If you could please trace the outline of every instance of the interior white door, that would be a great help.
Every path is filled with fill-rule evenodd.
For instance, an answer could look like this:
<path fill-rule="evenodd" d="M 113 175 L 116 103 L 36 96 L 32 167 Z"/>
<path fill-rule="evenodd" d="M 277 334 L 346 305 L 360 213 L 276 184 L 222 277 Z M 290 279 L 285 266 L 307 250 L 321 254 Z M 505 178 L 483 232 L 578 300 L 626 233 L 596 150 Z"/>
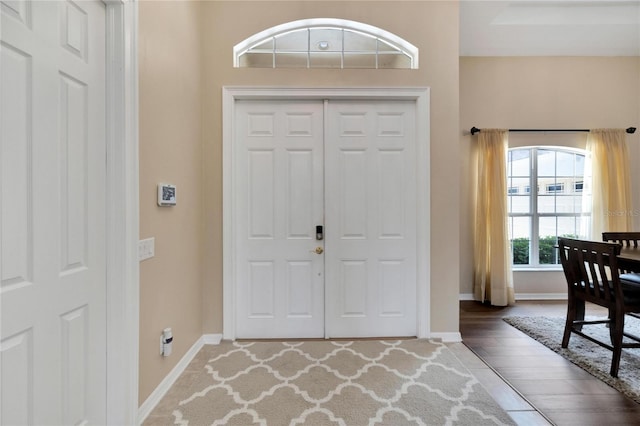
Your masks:
<path fill-rule="evenodd" d="M 100 1 L 7 1 L 1 1 L 1 197 L 0 295 L 1 299 L 1 424 L 104 424 L 106 420 L 105 192 L 105 5 Z"/>
<path fill-rule="evenodd" d="M 331 101 L 328 105 L 325 145 L 326 162 L 325 167 L 326 273 L 327 337 L 412 336 L 417 335 L 416 292 L 416 140 L 415 103 L 410 101 Z"/>
<path fill-rule="evenodd" d="M 316 226 L 323 226 L 323 105 L 321 101 L 238 101 L 236 107 L 234 157 L 234 176 L 236 193 L 234 211 L 237 215 L 235 272 L 236 280 L 236 338 L 269 338 L 324 337 L 324 269 L 323 240 L 316 240 Z"/>

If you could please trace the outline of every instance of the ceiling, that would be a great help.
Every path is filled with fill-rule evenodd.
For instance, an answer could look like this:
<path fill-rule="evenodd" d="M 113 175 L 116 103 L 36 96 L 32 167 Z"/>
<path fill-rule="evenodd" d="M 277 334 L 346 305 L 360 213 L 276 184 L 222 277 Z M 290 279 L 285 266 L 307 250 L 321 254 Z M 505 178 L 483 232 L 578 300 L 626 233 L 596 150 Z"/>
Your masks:
<path fill-rule="evenodd" d="M 507 1 L 461 0 L 460 5 L 460 56 L 640 56 L 640 0 L 615 1 L 573 0 L 558 1 L 528 0 Z"/>

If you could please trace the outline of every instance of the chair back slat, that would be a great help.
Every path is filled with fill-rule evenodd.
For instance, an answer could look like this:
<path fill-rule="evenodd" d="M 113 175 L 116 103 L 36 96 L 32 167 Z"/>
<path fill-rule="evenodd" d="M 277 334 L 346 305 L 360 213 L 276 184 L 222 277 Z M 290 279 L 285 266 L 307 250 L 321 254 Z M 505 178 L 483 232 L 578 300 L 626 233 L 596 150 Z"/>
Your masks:
<path fill-rule="evenodd" d="M 620 244 L 615 243 L 579 240 L 566 238 L 559 238 L 560 257 L 567 282 L 569 292 L 575 292 L 583 294 L 586 300 L 591 300 L 605 306 L 613 305 L 618 301 L 622 302 L 622 291 L 619 280 L 617 261 L 617 256 L 620 252 Z"/>
<path fill-rule="evenodd" d="M 602 260 L 598 253 L 594 253 L 586 250 L 584 263 L 589 267 L 590 271 L 589 279 L 593 284 L 600 282 L 600 268 L 599 261 Z M 590 285 L 589 288 L 592 289 L 592 294 L 594 297 L 601 298 L 608 300 L 607 293 L 607 289 L 602 287 L 599 285 Z"/>
<path fill-rule="evenodd" d="M 611 242 L 618 243 L 624 246 L 637 248 L 640 244 L 640 232 L 603 232 L 602 237 L 603 241 L 607 242 Z"/>
<path fill-rule="evenodd" d="M 599 295 L 606 300 L 613 301 L 615 293 L 615 288 L 613 282 L 611 278 L 611 271 L 609 259 L 609 255 L 606 255 L 601 252 L 598 252 L 596 262 L 600 269 L 598 278 L 602 286 L 595 286 L 602 289 L 603 294 Z"/>

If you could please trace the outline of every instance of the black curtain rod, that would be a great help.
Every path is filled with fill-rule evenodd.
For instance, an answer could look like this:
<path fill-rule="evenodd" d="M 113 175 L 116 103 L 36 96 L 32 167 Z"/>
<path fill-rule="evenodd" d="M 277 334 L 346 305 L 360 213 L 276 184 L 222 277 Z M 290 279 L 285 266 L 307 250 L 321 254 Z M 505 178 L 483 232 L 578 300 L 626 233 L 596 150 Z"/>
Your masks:
<path fill-rule="evenodd" d="M 589 132 L 591 129 L 508 129 L 509 132 Z M 475 135 L 475 134 L 480 132 L 482 130 L 474 126 L 470 130 L 471 135 Z M 635 133 L 636 129 L 635 127 L 630 127 L 626 129 L 626 133 L 631 134 Z"/>

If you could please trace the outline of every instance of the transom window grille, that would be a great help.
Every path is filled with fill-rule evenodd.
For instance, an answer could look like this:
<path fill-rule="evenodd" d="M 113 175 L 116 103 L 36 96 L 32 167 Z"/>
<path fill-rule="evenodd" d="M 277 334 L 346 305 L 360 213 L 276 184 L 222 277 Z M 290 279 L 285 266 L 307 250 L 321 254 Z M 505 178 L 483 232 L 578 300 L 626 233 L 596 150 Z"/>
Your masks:
<path fill-rule="evenodd" d="M 268 29 L 245 40 L 234 47 L 234 67 L 271 68 L 341 68 L 392 69 L 418 69 L 418 49 L 407 41 L 393 34 L 373 26 L 353 21 L 334 19 L 312 19 L 291 22 Z"/>
<path fill-rule="evenodd" d="M 591 193 L 590 188 L 585 185 L 585 173 L 587 157 L 586 151 L 551 147 L 534 147 L 509 149 L 507 163 L 507 192 L 510 236 L 514 269 L 526 267 L 543 268 L 548 267 L 557 268 L 560 262 L 555 247 L 558 237 L 589 238 Z"/>

